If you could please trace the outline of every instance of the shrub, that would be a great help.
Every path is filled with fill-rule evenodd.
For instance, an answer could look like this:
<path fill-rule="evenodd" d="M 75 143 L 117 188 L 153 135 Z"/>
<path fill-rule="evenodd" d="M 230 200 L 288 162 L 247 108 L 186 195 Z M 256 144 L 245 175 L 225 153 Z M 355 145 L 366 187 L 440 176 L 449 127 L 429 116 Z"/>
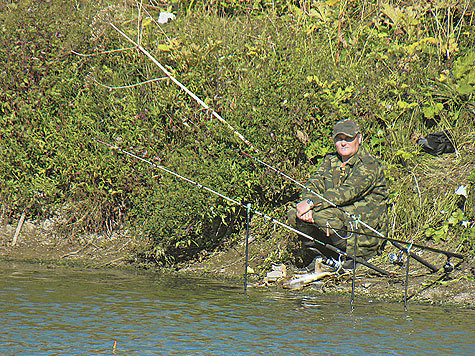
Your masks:
<path fill-rule="evenodd" d="M 319 2 L 304 9 L 288 3 L 276 3 L 277 10 L 270 15 L 263 4 L 251 8 L 235 3 L 225 6 L 247 16 L 219 16 L 220 5 L 209 3 L 202 14 L 187 6 L 188 13 L 178 12 L 178 19 L 164 26 L 156 26 L 157 9 L 149 8 L 137 32 L 137 11 L 121 2 L 96 3 L 66 2 L 4 4 L 0 24 L 4 36 L 0 56 L 5 71 L 1 75 L 1 198 L 9 216 L 27 208 L 32 216 L 47 217 L 61 209 L 70 232 L 94 231 L 111 232 L 127 223 L 152 244 L 143 254 L 162 263 L 173 263 L 233 241 L 243 224 L 243 209 L 139 161 L 97 144 L 96 137 L 169 169 L 265 213 L 284 218 L 286 206 L 298 197 L 299 191 L 294 185 L 240 154 L 246 150 L 298 180 L 305 181 L 323 155 L 333 147 L 329 137 L 333 124 L 342 117 L 357 117 L 365 130 L 368 147 L 386 163 L 391 185 L 395 234 L 421 236 L 425 235 L 419 218 L 433 209 L 432 197 L 437 195 L 429 189 L 414 194 L 414 175 L 422 182 L 421 159 L 410 136 L 438 129 L 450 130 L 460 152 L 469 154 L 474 132 L 473 119 L 473 40 L 475 33 L 463 8 L 452 11 L 460 37 L 443 36 L 428 7 L 398 9 L 387 5 L 379 13 L 374 6 L 358 7 L 359 1 L 344 9 Z M 108 24 L 112 22 L 135 39 L 139 38 L 144 47 L 179 80 L 260 150 L 257 154 L 224 125 L 166 78 L 159 68 L 137 50 L 125 49 L 131 45 Z M 444 197 L 440 197 L 441 206 L 456 207 Z M 442 223 L 434 214 L 433 226 Z M 467 218 L 473 219 L 473 213 L 466 211 Z"/>

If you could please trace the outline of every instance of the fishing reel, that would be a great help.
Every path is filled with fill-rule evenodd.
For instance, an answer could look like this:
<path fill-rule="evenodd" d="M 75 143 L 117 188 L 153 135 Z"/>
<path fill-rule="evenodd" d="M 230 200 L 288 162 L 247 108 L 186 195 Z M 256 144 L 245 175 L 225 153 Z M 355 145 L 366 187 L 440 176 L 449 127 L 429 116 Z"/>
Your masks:
<path fill-rule="evenodd" d="M 324 264 L 337 270 L 342 266 L 342 262 L 340 260 L 336 260 L 332 258 L 324 258 L 322 261 Z"/>
<path fill-rule="evenodd" d="M 447 274 L 451 272 L 455 269 L 454 265 L 450 262 L 450 258 L 448 257 L 446 262 L 443 267 L 445 273 Z"/>
<path fill-rule="evenodd" d="M 401 252 L 397 253 L 390 253 L 389 255 L 389 259 L 390 263 L 400 266 L 403 266 L 404 264 L 405 259 L 404 258 L 404 254 L 402 250 Z"/>
<path fill-rule="evenodd" d="M 342 265 L 342 263 L 341 259 L 337 260 L 333 258 L 328 258 L 319 256 L 315 258 L 315 263 L 323 263 L 323 264 L 336 270 L 340 269 Z M 319 252 L 318 251 L 318 250 L 314 248 L 310 247 L 309 248 L 310 250 Z"/>

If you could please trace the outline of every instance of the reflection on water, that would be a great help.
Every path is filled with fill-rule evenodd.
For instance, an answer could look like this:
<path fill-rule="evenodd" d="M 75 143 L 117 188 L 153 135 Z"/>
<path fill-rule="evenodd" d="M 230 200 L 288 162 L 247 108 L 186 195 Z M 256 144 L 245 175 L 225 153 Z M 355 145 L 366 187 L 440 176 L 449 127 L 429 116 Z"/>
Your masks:
<path fill-rule="evenodd" d="M 408 312 L 404 312 L 402 304 L 363 301 L 358 298 L 355 310 L 351 313 L 348 299 L 291 292 L 271 290 L 248 290 L 248 296 L 243 295 L 242 287 L 203 279 L 138 272 L 134 273 L 114 270 L 48 269 L 38 266 L 2 262 L 0 266 L 0 355 L 99 355 L 114 355 L 201 354 L 206 355 L 234 354 L 289 355 L 338 354 L 353 355 L 374 354 L 397 355 L 406 354 L 431 355 L 475 355 L 474 336 L 475 311 L 470 310 L 410 304 Z"/>

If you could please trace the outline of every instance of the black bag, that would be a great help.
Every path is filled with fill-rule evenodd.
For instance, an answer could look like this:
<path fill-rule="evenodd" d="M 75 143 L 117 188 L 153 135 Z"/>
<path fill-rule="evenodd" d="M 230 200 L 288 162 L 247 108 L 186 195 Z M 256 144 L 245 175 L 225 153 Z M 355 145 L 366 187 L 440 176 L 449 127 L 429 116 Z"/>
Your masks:
<path fill-rule="evenodd" d="M 443 153 L 454 153 L 455 151 L 450 134 L 446 131 L 434 133 L 428 135 L 424 138 L 420 138 L 415 142 L 420 145 L 421 145 L 423 150 L 428 153 L 432 155 L 436 156 Z"/>

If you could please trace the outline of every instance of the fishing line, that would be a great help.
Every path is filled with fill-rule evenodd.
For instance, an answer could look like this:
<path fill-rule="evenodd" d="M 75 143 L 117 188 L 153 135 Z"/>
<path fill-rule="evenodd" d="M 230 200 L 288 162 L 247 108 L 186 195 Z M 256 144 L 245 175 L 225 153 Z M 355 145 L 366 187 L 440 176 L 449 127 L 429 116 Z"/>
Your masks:
<path fill-rule="evenodd" d="M 343 236 L 338 233 L 341 232 L 346 232 L 347 234 L 347 231 L 342 229 L 338 229 L 331 226 L 331 225 L 327 220 L 326 224 L 327 230 L 331 230 L 340 238 L 344 240 L 347 240 L 351 238 L 356 231 L 357 227 L 357 225 L 356 223 L 354 227 L 352 221 L 349 221 L 350 229 L 351 233 L 349 235 Z"/>
<path fill-rule="evenodd" d="M 92 138 L 97 142 L 110 148 L 118 151 L 139 160 L 159 169 L 167 173 L 196 186 L 200 189 L 202 189 L 218 196 L 234 204 L 248 209 L 247 205 L 245 205 L 210 188 L 188 178 L 170 170 L 162 166 L 127 151 L 122 149 L 117 146 L 110 144 L 96 138 Z M 342 256 L 353 259 L 353 257 L 332 245 L 320 241 L 296 229 L 257 210 L 248 208 L 250 211 L 262 217 L 266 220 L 285 228 L 307 239 L 319 244 L 328 249 Z M 383 275 L 389 275 L 390 273 L 368 262 L 362 258 L 356 257 L 357 262 L 365 266 L 374 270 Z"/>
<path fill-rule="evenodd" d="M 174 82 L 178 87 L 184 91 L 190 96 L 199 104 L 205 109 L 209 111 L 215 118 L 223 124 L 227 126 L 236 136 L 255 152 L 259 152 L 259 150 L 252 145 L 248 140 L 231 125 L 215 111 L 212 109 L 203 101 L 196 95 L 192 92 L 184 85 L 180 82 L 159 62 L 144 48 L 139 44 L 126 35 L 123 31 L 119 30 L 114 24 L 110 23 L 110 26 L 114 28 L 117 32 L 125 38 L 136 47 L 155 64 L 159 67 L 170 80 Z"/>

